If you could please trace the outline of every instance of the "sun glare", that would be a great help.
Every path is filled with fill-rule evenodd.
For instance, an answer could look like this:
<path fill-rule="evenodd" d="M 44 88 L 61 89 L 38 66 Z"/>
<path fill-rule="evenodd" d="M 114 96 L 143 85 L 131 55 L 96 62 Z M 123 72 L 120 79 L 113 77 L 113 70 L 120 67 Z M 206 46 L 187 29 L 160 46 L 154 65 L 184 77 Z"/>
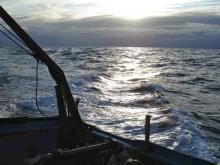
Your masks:
<path fill-rule="evenodd" d="M 120 0 L 122 1 L 116 0 L 112 0 L 108 2 L 110 3 L 106 3 L 105 10 L 105 12 L 117 17 L 122 17 L 128 19 L 140 19 L 146 17 L 160 15 L 165 15 L 163 14 L 162 14 L 167 7 L 168 3 L 167 2 L 165 3 L 162 1 L 156 0 L 152 1 L 148 0 L 125 0 L 127 1 Z"/>

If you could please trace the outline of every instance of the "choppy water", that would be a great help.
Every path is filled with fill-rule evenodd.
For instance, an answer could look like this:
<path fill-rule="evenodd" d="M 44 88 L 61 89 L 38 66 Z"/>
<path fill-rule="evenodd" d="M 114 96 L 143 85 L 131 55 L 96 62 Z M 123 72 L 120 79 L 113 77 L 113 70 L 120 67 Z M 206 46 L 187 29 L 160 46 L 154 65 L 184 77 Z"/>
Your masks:
<path fill-rule="evenodd" d="M 86 122 L 94 124 L 103 129 L 125 137 L 140 139 L 144 139 L 144 118 L 146 114 L 151 114 L 151 141 L 166 147 L 214 162 L 218 162 L 220 158 L 220 50 L 180 49 L 148 48 L 128 48 L 123 47 L 119 48 L 44 48 L 47 52 L 64 70 L 72 90 L 73 94 L 81 99 L 80 108 L 80 112 L 83 118 Z M 36 61 L 17 48 L 0 48 L 0 117 L 7 117 L 25 115 L 33 116 L 40 115 L 37 111 L 34 103 L 35 95 L 35 71 Z M 54 89 L 54 82 L 50 77 L 45 66 L 41 64 L 39 76 L 39 103 L 42 110 L 49 114 L 56 114 L 57 112 Z"/>

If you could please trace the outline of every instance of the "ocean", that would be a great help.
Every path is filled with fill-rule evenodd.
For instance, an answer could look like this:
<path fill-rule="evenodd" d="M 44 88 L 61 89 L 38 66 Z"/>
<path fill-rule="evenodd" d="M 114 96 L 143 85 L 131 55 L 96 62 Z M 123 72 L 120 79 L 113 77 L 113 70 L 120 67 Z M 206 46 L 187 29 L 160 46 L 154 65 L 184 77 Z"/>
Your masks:
<path fill-rule="evenodd" d="M 204 49 L 177 49 L 161 48 L 139 47 L 63 47 L 55 48 L 45 47 L 44 49 L 48 54 L 64 71 L 74 96 L 80 98 L 79 110 L 82 117 L 85 122 L 95 125 L 103 130 L 111 132 L 130 139 L 144 139 L 144 119 L 146 114 L 151 115 L 151 131 L 150 140 L 155 143 L 177 151 L 181 152 L 216 163 L 220 161 L 220 50 Z M 18 48 L 10 47 L 0 47 L 0 118 L 23 116 L 40 116 L 35 104 L 36 64 L 36 60 Z M 57 105 L 54 87 L 55 83 L 49 74 L 45 65 L 40 64 L 39 69 L 39 79 L 38 100 L 41 110 L 48 115 L 52 115 L 57 114 Z"/>

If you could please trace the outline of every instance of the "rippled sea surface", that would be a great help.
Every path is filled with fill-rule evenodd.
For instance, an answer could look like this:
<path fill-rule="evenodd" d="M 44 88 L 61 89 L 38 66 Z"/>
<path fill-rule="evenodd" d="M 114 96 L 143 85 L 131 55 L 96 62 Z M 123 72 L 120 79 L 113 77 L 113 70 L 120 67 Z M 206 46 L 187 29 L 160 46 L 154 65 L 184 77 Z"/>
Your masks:
<path fill-rule="evenodd" d="M 132 139 L 144 139 L 144 119 L 146 114 L 151 115 L 151 141 L 160 145 L 191 155 L 214 162 L 219 162 L 220 158 L 220 50 L 184 49 L 123 47 L 89 48 L 44 48 L 50 57 L 59 64 L 64 71 L 66 75 L 73 94 L 81 99 L 79 107 L 82 118 L 87 122 L 107 131 Z M 35 73 L 36 61 L 18 48 L 6 47 L 0 48 L 0 117 L 33 116 L 38 116 L 41 114 L 36 110 L 35 101 Z M 55 83 L 51 78 L 45 65 L 39 65 L 39 85 L 38 98 L 41 109 L 46 113 L 50 115 L 57 114 L 57 107 L 54 87 Z"/>

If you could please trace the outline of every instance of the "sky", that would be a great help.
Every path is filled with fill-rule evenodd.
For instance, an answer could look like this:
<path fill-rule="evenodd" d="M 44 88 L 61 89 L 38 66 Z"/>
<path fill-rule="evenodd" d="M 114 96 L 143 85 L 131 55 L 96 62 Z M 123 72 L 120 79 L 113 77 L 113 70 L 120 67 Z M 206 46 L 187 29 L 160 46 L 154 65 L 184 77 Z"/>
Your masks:
<path fill-rule="evenodd" d="M 0 0 L 1 6 L 6 9 L 15 20 L 42 46 L 149 46 L 156 47 L 211 48 L 220 48 L 220 0 L 62 0 L 9 0 Z M 4 36 L 0 35 L 0 46 L 8 44 Z"/>

